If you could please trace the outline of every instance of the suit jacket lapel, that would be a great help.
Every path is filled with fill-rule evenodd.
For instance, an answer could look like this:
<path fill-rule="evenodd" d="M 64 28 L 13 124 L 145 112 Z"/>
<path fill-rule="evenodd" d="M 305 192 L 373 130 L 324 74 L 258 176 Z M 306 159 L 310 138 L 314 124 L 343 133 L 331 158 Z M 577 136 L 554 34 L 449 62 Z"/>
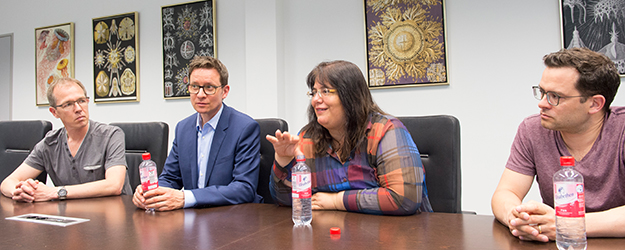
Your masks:
<path fill-rule="evenodd" d="M 229 125 L 229 120 L 231 113 L 231 109 L 223 103 L 224 107 L 215 132 L 211 146 L 211 149 L 209 155 L 208 163 L 206 171 L 206 186 L 209 186 L 209 181 L 217 159 L 219 157 L 218 154 L 223 141 L 226 135 L 226 131 Z"/>
<path fill-rule="evenodd" d="M 185 135 L 185 138 L 179 141 L 179 151 L 178 153 L 181 159 L 186 157 L 189 164 L 191 168 L 181 167 L 180 170 L 181 172 L 186 171 L 190 171 L 191 183 L 192 184 L 190 189 L 198 189 L 198 182 L 197 151 L 197 131 L 196 127 L 197 123 L 197 116 L 194 116 L 194 119 L 189 119 L 188 123 L 184 127 L 184 131 L 181 133 Z M 186 161 L 180 160 L 181 164 Z M 183 173 L 182 176 L 186 176 Z"/>

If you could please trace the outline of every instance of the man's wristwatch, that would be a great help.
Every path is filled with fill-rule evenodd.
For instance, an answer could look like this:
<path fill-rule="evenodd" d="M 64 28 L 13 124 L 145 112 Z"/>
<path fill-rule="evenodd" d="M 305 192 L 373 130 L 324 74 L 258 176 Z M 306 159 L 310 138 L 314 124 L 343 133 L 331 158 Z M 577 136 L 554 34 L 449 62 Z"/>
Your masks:
<path fill-rule="evenodd" d="M 57 193 L 58 195 L 58 199 L 61 200 L 65 200 L 67 197 L 67 191 L 65 187 L 63 186 L 61 187 L 60 187 Z"/>

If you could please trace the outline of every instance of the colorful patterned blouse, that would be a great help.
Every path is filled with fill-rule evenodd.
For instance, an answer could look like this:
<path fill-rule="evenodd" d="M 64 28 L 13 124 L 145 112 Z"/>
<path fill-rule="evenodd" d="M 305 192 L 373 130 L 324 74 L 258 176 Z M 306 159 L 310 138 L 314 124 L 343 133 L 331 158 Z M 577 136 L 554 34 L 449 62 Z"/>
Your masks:
<path fill-rule="evenodd" d="M 405 126 L 395 117 L 377 114 L 370 116 L 365 139 L 361 145 L 353 150 L 345 163 L 341 163 L 337 155 L 330 146 L 323 156 L 315 158 L 312 140 L 304 131 L 300 133 L 299 147 L 305 155 L 307 165 L 311 168 L 312 176 L 312 192 L 337 192 L 344 191 L 343 203 L 347 211 L 353 211 L 374 214 L 405 215 L 413 214 L 417 211 L 432 212 L 427 193 L 424 170 L 418 150 Z M 285 205 L 291 205 L 291 169 L 295 163 L 294 159 L 285 167 L 281 167 L 274 162 L 270 183 L 270 190 L 274 199 L 279 203 Z"/>

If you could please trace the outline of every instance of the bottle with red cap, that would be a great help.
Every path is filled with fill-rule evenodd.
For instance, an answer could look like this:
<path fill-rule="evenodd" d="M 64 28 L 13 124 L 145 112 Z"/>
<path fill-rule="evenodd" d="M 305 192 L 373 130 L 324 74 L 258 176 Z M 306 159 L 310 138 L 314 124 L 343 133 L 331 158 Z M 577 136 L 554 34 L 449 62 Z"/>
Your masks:
<path fill-rule="evenodd" d="M 142 154 L 143 161 L 139 167 L 141 181 L 143 192 L 148 191 L 153 189 L 158 188 L 158 178 L 157 167 L 155 162 L 151 160 L 151 154 L 148 152 Z"/>
<path fill-rule="evenodd" d="M 292 168 L 292 179 L 291 177 L 292 185 L 292 220 L 296 226 L 303 225 L 310 225 L 312 220 L 311 191 L 311 171 L 305 162 L 306 160 L 304 155 L 296 155 L 296 163 Z"/>
<path fill-rule="evenodd" d="M 142 188 L 143 192 L 144 192 L 158 188 L 158 179 L 157 166 L 155 162 L 151 160 L 151 154 L 148 152 L 142 154 L 142 158 L 143 160 L 139 167 L 140 176 Z M 154 209 L 149 209 L 145 211 L 147 212 L 154 211 Z"/>
<path fill-rule="evenodd" d="M 556 217 L 556 242 L 558 249 L 586 249 L 587 245 L 585 222 L 585 207 L 584 186 L 583 175 L 574 169 L 575 159 L 570 156 L 561 156 L 560 161 L 561 169 L 553 175 L 554 191 L 554 205 Z"/>

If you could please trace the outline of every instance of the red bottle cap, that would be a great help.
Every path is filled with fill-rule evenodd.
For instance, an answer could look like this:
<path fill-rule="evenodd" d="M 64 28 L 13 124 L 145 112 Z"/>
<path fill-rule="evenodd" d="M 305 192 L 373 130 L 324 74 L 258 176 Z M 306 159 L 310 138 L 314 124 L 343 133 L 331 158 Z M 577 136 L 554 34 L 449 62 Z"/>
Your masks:
<path fill-rule="evenodd" d="M 142 154 L 142 159 L 145 160 L 150 160 L 151 158 L 151 154 L 148 152 Z"/>
<path fill-rule="evenodd" d="M 307 160 L 306 159 L 304 155 L 297 155 L 296 157 L 296 161 L 298 162 L 302 162 Z"/>
<path fill-rule="evenodd" d="M 341 234 L 341 229 L 338 227 L 333 227 L 331 228 L 330 229 L 330 234 L 332 235 Z"/>
<path fill-rule="evenodd" d="M 574 166 L 575 158 L 571 156 L 561 156 L 560 161 L 560 165 L 563 166 Z"/>

